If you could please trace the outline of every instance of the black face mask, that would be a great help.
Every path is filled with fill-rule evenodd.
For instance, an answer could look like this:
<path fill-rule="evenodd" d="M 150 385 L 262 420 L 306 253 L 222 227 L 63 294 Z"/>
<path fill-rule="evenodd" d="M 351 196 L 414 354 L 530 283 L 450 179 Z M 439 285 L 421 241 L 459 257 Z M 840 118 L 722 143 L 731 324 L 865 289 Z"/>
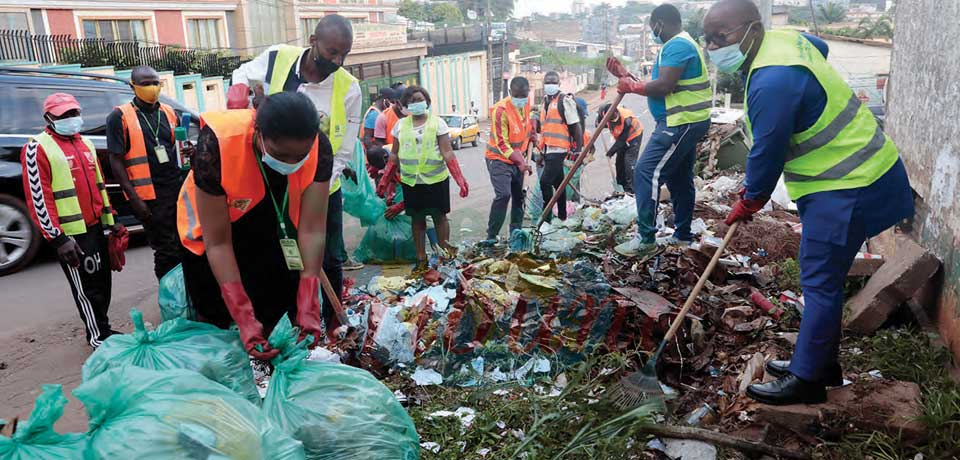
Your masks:
<path fill-rule="evenodd" d="M 337 71 L 341 66 L 338 64 L 324 57 L 318 53 L 314 53 L 314 62 L 321 74 L 326 75 L 330 75 Z"/>

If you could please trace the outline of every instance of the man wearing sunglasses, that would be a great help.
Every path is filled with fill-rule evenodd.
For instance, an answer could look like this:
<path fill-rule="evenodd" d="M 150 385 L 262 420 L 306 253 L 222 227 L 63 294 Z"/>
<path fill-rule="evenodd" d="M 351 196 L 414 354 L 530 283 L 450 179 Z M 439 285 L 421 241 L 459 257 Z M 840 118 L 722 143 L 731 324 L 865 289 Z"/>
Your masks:
<path fill-rule="evenodd" d="M 710 60 L 724 73 L 743 71 L 746 84 L 746 112 L 754 143 L 747 160 L 744 189 L 725 223 L 748 220 L 766 204 L 782 172 L 789 195 L 797 203 L 803 227 L 799 258 L 805 307 L 793 360 L 767 362 L 766 370 L 780 379 L 768 383 L 751 385 L 746 393 L 754 399 L 769 404 L 819 403 L 826 401 L 826 387 L 842 384 L 842 374 L 837 358 L 841 327 L 844 281 L 862 242 L 913 214 L 912 194 L 905 170 L 894 145 L 836 70 L 826 61 L 827 45 L 820 39 L 793 31 L 764 31 L 757 7 L 749 0 L 723 0 L 712 6 L 703 23 Z"/>
<path fill-rule="evenodd" d="M 158 280 L 180 263 L 181 250 L 176 225 L 176 204 L 179 191 L 185 177 L 178 163 L 174 132 L 179 123 L 173 108 L 159 101 L 162 86 L 158 72 L 150 66 L 140 66 L 132 70 L 130 84 L 136 94 L 132 101 L 115 108 L 106 118 L 106 136 L 111 168 L 116 179 L 129 201 L 136 217 L 144 226 L 148 241 L 154 252 L 154 271 Z M 189 151 L 183 151 L 184 156 L 191 156 L 194 148 L 190 146 Z"/>
<path fill-rule="evenodd" d="M 619 92 L 645 95 L 656 126 L 644 151 L 637 161 L 633 173 L 632 185 L 636 198 L 638 213 L 638 233 L 630 240 L 617 246 L 615 250 L 623 256 L 644 256 L 656 250 L 656 217 L 661 183 L 665 184 L 670 192 L 675 218 L 675 232 L 669 242 L 677 244 L 688 244 L 694 239 L 690 229 L 695 199 L 693 172 L 697 144 L 709 129 L 712 93 L 706 64 L 699 45 L 683 30 L 680 13 L 672 4 L 662 4 L 652 11 L 649 22 L 654 42 L 663 44 L 653 68 L 653 81 L 636 81 L 615 58 L 610 58 L 607 64 L 608 70 L 620 79 L 617 87 Z"/>

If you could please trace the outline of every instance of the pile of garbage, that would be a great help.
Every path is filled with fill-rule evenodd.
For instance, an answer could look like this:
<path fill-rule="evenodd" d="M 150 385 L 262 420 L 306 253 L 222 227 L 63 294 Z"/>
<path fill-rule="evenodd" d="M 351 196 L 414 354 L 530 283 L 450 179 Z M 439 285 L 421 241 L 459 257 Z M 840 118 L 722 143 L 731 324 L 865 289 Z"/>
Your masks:
<path fill-rule="evenodd" d="M 11 437 L 0 436 L 0 460 L 63 460 L 133 458 L 152 460 L 179 458 L 248 460 L 309 460 L 391 458 L 418 459 L 419 439 L 412 421 L 391 391 L 366 371 L 338 363 L 311 361 L 311 356 L 324 354 L 308 350 L 308 340 L 297 342 L 299 332 L 285 316 L 272 331 L 268 342 L 281 352 L 269 365 L 270 380 L 263 394 L 259 394 L 253 368 L 237 332 L 180 318 L 165 321 L 152 331 L 148 330 L 139 311 L 131 312 L 135 330 L 132 334 L 111 336 L 87 359 L 82 371 L 83 382 L 72 394 L 82 402 L 90 420 L 87 433 L 58 434 L 52 429 L 67 402 L 60 385 L 45 385 L 28 420 L 14 422 Z"/>

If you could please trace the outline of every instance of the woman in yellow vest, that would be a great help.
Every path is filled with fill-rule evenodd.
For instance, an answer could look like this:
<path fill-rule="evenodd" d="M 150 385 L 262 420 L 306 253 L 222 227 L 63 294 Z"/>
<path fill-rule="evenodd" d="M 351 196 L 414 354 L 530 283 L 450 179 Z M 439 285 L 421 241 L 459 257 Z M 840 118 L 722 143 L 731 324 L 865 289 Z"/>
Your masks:
<path fill-rule="evenodd" d="M 746 163 L 746 178 L 737 203 L 725 222 L 747 221 L 764 207 L 782 174 L 791 199 L 796 200 L 803 228 L 799 259 L 805 307 L 792 360 L 767 362 L 766 371 L 780 379 L 747 387 L 747 395 L 766 404 L 820 403 L 827 400 L 825 387 L 843 384 L 838 355 L 846 276 L 864 240 L 913 215 L 913 197 L 909 181 L 895 145 L 837 71 L 827 62 L 828 45 L 819 38 L 785 30 L 764 31 L 757 6 L 749 0 L 723 0 L 713 6 L 704 21 L 705 40 L 712 61 L 721 72 L 746 71 L 745 111 L 754 142 Z"/>
<path fill-rule="evenodd" d="M 282 92 L 267 97 L 258 110 L 237 110 L 204 113 L 201 117 L 201 131 L 192 167 L 179 196 L 177 221 L 181 242 L 186 249 L 183 264 L 186 286 L 199 320 L 225 328 L 236 321 L 244 345 L 251 356 L 266 360 L 276 355 L 266 342 L 266 337 L 283 315 L 287 314 L 301 329 L 302 337 L 311 334 L 317 343 L 321 336 L 321 314 L 318 296 L 319 276 L 323 261 L 329 190 L 333 161 L 332 149 L 327 137 L 320 132 L 317 112 L 309 99 L 301 93 Z M 325 318 L 329 331 L 338 326 L 331 313 Z"/>
<path fill-rule="evenodd" d="M 425 248 L 426 217 L 430 216 L 438 233 L 440 247 L 451 256 L 457 251 L 449 243 L 450 230 L 447 215 L 450 211 L 449 179 L 451 175 L 458 185 L 461 198 L 467 198 L 469 188 L 451 148 L 448 126 L 442 119 L 429 113 L 431 102 L 428 92 L 417 86 L 409 86 L 402 95 L 399 103 L 412 115 L 402 119 L 394 126 L 392 134 L 395 139 L 388 166 L 377 191 L 382 195 L 391 185 L 399 169 L 405 204 L 405 213 L 412 218 L 413 235 L 418 261 L 415 271 L 427 269 L 427 260 Z"/>

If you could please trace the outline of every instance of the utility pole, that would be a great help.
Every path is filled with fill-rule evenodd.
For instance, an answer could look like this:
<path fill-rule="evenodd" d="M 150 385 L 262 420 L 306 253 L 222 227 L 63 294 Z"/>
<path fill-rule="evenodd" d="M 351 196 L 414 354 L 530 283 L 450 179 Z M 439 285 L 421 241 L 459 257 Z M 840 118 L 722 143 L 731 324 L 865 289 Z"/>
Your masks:
<path fill-rule="evenodd" d="M 809 0 L 809 2 L 808 2 L 812 16 L 812 18 L 815 34 L 817 36 L 821 35 L 820 34 L 817 22 L 817 15 L 816 11 L 814 7 L 814 0 Z"/>
<path fill-rule="evenodd" d="M 494 76 L 493 57 L 492 30 L 491 0 L 486 0 L 485 14 L 486 20 L 487 57 L 488 83 L 488 98 L 491 105 L 497 101 L 493 98 L 494 92 L 494 87 L 493 83 L 495 80 Z"/>

